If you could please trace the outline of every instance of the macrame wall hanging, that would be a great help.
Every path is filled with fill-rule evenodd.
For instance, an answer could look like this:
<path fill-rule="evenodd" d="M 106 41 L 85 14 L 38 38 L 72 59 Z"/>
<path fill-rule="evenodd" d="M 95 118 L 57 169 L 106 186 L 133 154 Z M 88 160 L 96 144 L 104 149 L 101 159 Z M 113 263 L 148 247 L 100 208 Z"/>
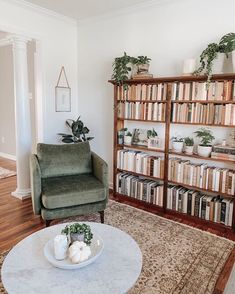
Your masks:
<path fill-rule="evenodd" d="M 65 70 L 64 66 L 62 66 L 57 83 L 56 87 L 55 88 L 55 108 L 56 112 L 71 112 L 71 89 L 69 85 Z M 61 82 L 63 75 L 66 83 L 65 87 L 64 84 L 62 87 Z"/>

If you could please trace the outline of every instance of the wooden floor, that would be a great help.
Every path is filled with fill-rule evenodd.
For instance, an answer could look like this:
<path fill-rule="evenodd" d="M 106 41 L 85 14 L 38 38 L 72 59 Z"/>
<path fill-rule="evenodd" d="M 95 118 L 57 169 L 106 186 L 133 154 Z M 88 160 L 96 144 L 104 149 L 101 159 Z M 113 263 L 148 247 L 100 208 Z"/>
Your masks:
<path fill-rule="evenodd" d="M 23 201 L 17 199 L 11 196 L 11 192 L 15 190 L 16 186 L 16 177 L 14 176 L 0 180 L 0 252 L 10 249 L 21 240 L 32 233 L 45 227 L 44 223 L 39 216 L 34 216 L 32 208 L 31 199 L 27 199 Z M 233 266 L 235 259 L 235 249 L 234 249 L 223 270 L 218 281 L 217 282 L 214 294 L 222 294 L 226 284 Z M 209 231 L 210 232 L 227 238 L 235 241 L 235 236 L 232 232 L 224 234 L 218 231 L 210 229 L 207 230 L 204 226 L 197 225 L 183 219 L 177 218 L 170 215 L 165 215 L 167 218 L 186 224 L 192 225 L 200 229 Z M 15 161 L 7 160 L 0 157 L 0 167 L 12 170 L 16 170 Z"/>

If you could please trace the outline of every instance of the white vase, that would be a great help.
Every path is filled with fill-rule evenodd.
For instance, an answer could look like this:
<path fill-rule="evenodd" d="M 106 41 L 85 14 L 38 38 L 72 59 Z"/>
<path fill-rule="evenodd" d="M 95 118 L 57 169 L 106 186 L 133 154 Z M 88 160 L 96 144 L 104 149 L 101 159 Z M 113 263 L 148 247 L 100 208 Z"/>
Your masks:
<path fill-rule="evenodd" d="M 178 153 L 182 153 L 183 149 L 184 142 L 179 142 L 173 141 L 172 143 L 172 147 L 173 151 Z"/>
<path fill-rule="evenodd" d="M 132 137 L 130 136 L 124 136 L 124 144 L 129 145 L 131 145 L 132 141 Z"/>
<path fill-rule="evenodd" d="M 184 148 L 186 154 L 191 155 L 193 154 L 193 150 L 194 146 L 185 146 L 185 150 Z"/>
<path fill-rule="evenodd" d="M 225 60 L 225 54 L 223 53 L 218 53 L 217 57 L 218 58 L 214 59 L 212 69 L 212 73 L 215 74 L 219 74 L 223 73 L 224 64 Z"/>
<path fill-rule="evenodd" d="M 185 59 L 183 63 L 183 75 L 192 75 L 196 69 L 196 59 Z"/>
<path fill-rule="evenodd" d="M 198 155 L 204 157 L 209 157 L 212 151 L 212 146 L 204 146 L 198 145 Z"/>

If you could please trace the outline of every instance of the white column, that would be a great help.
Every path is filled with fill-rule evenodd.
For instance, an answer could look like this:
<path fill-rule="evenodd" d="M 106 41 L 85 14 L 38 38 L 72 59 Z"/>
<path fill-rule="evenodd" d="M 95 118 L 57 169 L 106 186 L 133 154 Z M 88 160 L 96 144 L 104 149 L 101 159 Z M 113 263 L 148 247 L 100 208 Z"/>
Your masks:
<path fill-rule="evenodd" d="M 15 118 L 16 140 L 16 154 L 17 176 L 17 186 L 16 191 L 11 194 L 19 199 L 23 199 L 29 197 L 31 192 L 30 185 L 29 163 L 29 159 L 31 151 L 31 130 L 30 111 L 28 89 L 28 77 L 27 54 L 27 43 L 29 39 L 17 35 L 15 35 L 10 37 L 13 48 L 14 75 L 15 105 Z"/>

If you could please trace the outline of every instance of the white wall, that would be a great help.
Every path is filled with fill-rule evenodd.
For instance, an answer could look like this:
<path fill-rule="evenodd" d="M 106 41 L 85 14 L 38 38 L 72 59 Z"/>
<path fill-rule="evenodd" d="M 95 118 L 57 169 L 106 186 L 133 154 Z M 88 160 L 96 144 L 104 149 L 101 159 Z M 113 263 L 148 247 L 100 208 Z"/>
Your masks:
<path fill-rule="evenodd" d="M 10 155 L 11 156 L 15 156 L 15 148 L 16 150 L 15 141 L 15 130 L 14 107 L 14 90 L 13 67 L 13 61 L 12 50 L 10 46 L 0 47 L 0 154 Z"/>
<path fill-rule="evenodd" d="M 93 149 L 106 159 L 111 167 L 112 162 L 113 120 L 113 87 L 106 82 L 110 78 L 112 71 L 112 63 L 115 57 L 122 55 L 124 50 L 130 55 L 147 55 L 152 58 L 150 71 L 156 76 L 180 75 L 184 59 L 198 56 L 209 42 L 218 41 L 223 34 L 234 31 L 235 25 L 234 13 L 235 9 L 235 0 L 229 0 L 173 0 L 166 1 L 140 9 L 128 9 L 126 14 L 87 20 L 79 23 L 78 36 L 79 40 L 78 49 L 78 76 L 79 86 L 78 111 L 92 132 L 95 138 L 92 144 Z M 217 128 L 214 131 L 218 139 L 223 139 L 225 135 L 225 129 Z M 184 127 L 184 135 L 192 133 L 193 129 Z M 172 131 L 183 132 L 179 128 Z"/>
<path fill-rule="evenodd" d="M 0 30 L 10 32 L 24 34 L 40 41 L 42 64 L 43 102 L 43 130 L 45 142 L 58 142 L 58 138 L 56 134 L 59 132 L 64 131 L 65 127 L 64 123 L 67 118 L 76 117 L 77 113 L 77 26 L 75 22 L 69 19 L 42 12 L 26 7 L 18 1 L 10 1 L 0 0 Z M 72 89 L 72 113 L 55 113 L 55 88 L 60 70 L 64 64 L 69 82 Z"/>

